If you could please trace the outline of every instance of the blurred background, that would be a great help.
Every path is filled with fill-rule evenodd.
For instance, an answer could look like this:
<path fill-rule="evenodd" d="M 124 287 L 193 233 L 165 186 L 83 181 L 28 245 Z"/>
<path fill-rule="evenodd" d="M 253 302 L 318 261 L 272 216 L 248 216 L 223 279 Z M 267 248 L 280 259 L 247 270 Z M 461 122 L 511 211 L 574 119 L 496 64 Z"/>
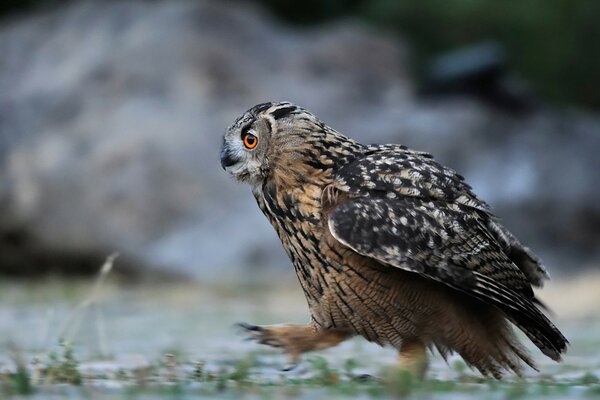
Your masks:
<path fill-rule="evenodd" d="M 6 0 L 0 3 L 0 204 L 0 332 L 3 337 L 19 337 L 25 349 L 43 349 L 64 331 L 61 321 L 70 321 L 68 311 L 83 297 L 106 256 L 120 252 L 112 275 L 129 282 L 156 280 L 168 286 L 169 295 L 137 289 L 151 304 L 137 307 L 131 289 L 113 288 L 104 299 L 111 316 L 106 328 L 113 338 L 126 331 L 134 338 L 153 336 L 152 349 L 183 346 L 185 352 L 202 354 L 209 346 L 194 348 L 196 332 L 209 330 L 225 348 L 223 332 L 247 311 L 261 322 L 284 322 L 291 311 L 302 322 L 308 317 L 289 263 L 274 232 L 257 207 L 247 186 L 234 183 L 220 168 L 219 151 L 224 130 L 245 110 L 260 102 L 289 100 L 310 110 L 335 129 L 366 143 L 400 143 L 434 154 L 439 161 L 459 171 L 512 231 L 542 257 L 555 280 L 546 293 L 555 298 L 550 304 L 564 316 L 598 316 L 600 248 L 600 2 L 593 0 L 430 0 L 410 1 L 376 0 L 230 1 Z M 275 305 L 265 291 L 242 305 L 250 289 L 226 289 L 229 281 L 279 286 L 279 277 L 293 286 L 292 299 Z M 122 334 L 120 343 L 102 344 L 103 331 L 93 322 L 82 327 L 100 340 L 96 348 L 102 354 L 119 349 L 144 352 L 148 348 Z M 84 286 L 68 286 L 69 277 L 83 278 Z M 193 289 L 173 289 L 172 282 L 187 282 Z M 580 300 L 590 307 L 578 314 Z M 580 332 L 581 324 L 566 333 Z"/>
<path fill-rule="evenodd" d="M 107 254 L 117 250 L 122 256 L 119 271 L 137 276 L 151 271 L 201 279 L 254 276 L 259 269 L 290 268 L 275 234 L 255 205 L 248 187 L 234 184 L 219 167 L 218 151 L 224 129 L 243 111 L 258 102 L 288 100 L 310 109 L 329 125 L 366 143 L 402 143 L 434 154 L 440 161 L 461 172 L 511 229 L 545 259 L 553 275 L 569 275 L 587 268 L 597 268 L 600 251 L 600 57 L 600 3 L 592 0 L 506 1 L 427 0 L 418 2 L 341 0 L 307 1 L 300 8 L 292 1 L 29 1 L 4 1 L 0 8 L 0 268 L 3 275 L 38 276 L 50 273 L 79 274 L 94 272 Z"/>

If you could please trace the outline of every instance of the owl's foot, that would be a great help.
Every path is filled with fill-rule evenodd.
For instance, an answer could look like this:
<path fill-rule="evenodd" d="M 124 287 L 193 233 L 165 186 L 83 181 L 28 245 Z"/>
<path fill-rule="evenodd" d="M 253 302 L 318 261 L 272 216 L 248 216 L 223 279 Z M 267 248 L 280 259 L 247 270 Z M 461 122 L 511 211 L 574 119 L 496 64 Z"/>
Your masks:
<path fill-rule="evenodd" d="M 419 379 L 423 379 L 425 375 L 428 366 L 427 349 L 425 345 L 419 340 L 405 340 L 400 347 L 399 356 L 399 370 L 407 371 Z"/>
<path fill-rule="evenodd" d="M 317 330 L 311 325 L 283 324 L 259 326 L 243 322 L 236 325 L 245 330 L 249 335 L 248 339 L 256 341 L 258 343 L 281 349 L 288 355 L 289 363 L 283 370 L 288 371 L 296 367 L 301 354 L 306 352 L 324 349 L 335 345 L 352 336 L 352 333 L 348 331 L 335 329 Z"/>

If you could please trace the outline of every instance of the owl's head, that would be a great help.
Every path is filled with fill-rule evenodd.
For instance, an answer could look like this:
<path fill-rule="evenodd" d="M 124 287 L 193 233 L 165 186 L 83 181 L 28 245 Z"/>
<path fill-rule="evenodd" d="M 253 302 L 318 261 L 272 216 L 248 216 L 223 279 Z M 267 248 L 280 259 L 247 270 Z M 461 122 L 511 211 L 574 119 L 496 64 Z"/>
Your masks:
<path fill-rule="evenodd" d="M 305 137 L 297 134 L 298 130 L 295 121 L 301 116 L 309 121 L 315 118 L 305 110 L 288 102 L 280 103 L 264 103 L 254 106 L 239 117 L 227 130 L 224 137 L 220 155 L 222 167 L 238 180 L 253 183 L 258 183 L 268 175 L 269 171 L 270 160 L 288 150 L 292 151 L 305 142 Z"/>

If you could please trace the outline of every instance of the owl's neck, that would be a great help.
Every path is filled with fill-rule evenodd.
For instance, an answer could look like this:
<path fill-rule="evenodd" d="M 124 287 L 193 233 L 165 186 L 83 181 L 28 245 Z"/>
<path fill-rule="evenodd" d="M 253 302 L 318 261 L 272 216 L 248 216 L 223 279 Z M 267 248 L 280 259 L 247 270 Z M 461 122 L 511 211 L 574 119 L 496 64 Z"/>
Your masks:
<path fill-rule="evenodd" d="M 321 199 L 324 188 L 332 182 L 331 172 L 326 170 L 317 171 L 291 172 L 280 169 L 261 185 L 253 190 L 260 208 L 274 226 L 280 235 L 285 233 L 278 225 L 291 223 L 296 224 L 318 224 L 321 219 Z"/>
<path fill-rule="evenodd" d="M 270 167 L 267 176 L 261 183 L 254 186 L 253 191 L 260 208 L 274 226 L 280 236 L 285 233 L 285 229 L 277 226 L 290 223 L 317 224 L 321 222 L 322 212 L 322 201 L 323 190 L 332 183 L 335 171 L 355 159 L 366 147 L 335 132 L 328 132 L 316 146 L 314 142 L 306 141 L 298 147 L 284 151 L 280 148 L 271 155 L 269 162 Z"/>

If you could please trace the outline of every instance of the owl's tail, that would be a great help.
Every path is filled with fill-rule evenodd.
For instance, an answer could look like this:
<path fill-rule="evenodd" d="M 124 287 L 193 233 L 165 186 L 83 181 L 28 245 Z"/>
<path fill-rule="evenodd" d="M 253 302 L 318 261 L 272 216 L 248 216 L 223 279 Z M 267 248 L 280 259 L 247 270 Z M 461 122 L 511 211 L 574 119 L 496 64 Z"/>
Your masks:
<path fill-rule="evenodd" d="M 560 361 L 562 352 L 564 353 L 569 342 L 544 314 L 539 307 L 545 307 L 534 297 L 528 298 L 494 281 L 490 278 L 479 273 L 477 276 L 480 283 L 477 287 L 477 293 L 488 299 L 498 308 L 503 311 L 504 315 L 529 337 L 536 346 L 546 355 L 550 358 L 556 361 Z"/>
<path fill-rule="evenodd" d="M 543 354 L 556 361 L 560 361 L 562 353 L 566 352 L 568 341 L 558 329 L 533 303 L 531 306 L 532 310 L 526 314 L 520 313 L 507 313 L 508 318 L 521 330 L 525 333 L 532 342 L 541 350 Z"/>

